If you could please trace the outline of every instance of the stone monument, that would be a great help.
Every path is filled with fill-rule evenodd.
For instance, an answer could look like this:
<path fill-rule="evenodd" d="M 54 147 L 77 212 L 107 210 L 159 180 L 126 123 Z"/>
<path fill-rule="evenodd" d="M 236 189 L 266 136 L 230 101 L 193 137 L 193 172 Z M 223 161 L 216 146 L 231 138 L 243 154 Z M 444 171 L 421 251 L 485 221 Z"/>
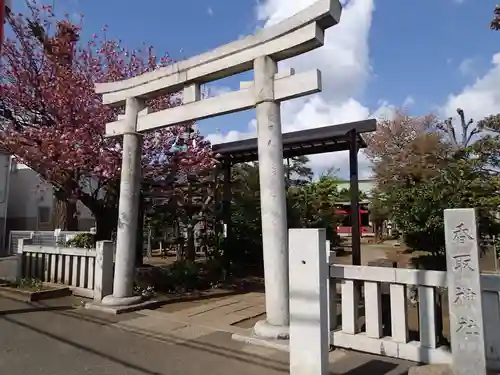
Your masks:
<path fill-rule="evenodd" d="M 471 208 L 466 209 L 448 209 L 444 211 L 444 218 L 447 265 L 447 279 L 450 314 L 450 325 L 451 347 L 453 360 L 452 367 L 455 375 L 486 375 L 486 366 L 485 345 L 479 264 L 479 234 L 477 229 L 476 210 Z"/>

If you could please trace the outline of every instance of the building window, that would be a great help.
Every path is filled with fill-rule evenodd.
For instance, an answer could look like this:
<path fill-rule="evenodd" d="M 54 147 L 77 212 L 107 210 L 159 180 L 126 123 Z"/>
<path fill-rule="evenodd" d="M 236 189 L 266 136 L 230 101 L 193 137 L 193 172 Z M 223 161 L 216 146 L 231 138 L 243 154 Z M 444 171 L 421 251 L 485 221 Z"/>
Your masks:
<path fill-rule="evenodd" d="M 51 212 L 50 207 L 43 206 L 39 206 L 38 209 L 38 219 L 39 223 L 44 224 L 50 223 L 51 216 Z"/>

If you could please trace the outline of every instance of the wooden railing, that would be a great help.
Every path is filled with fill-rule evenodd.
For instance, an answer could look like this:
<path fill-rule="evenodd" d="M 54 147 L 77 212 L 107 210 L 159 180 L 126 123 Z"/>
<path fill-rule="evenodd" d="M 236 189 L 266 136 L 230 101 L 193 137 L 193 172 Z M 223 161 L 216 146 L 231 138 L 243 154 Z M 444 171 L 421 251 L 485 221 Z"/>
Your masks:
<path fill-rule="evenodd" d="M 46 282 L 65 285 L 69 286 L 74 295 L 100 300 L 105 296 L 112 293 L 113 275 L 113 254 L 114 250 L 113 243 L 109 241 L 98 241 L 95 249 L 90 249 L 48 246 L 32 245 L 30 239 L 20 239 L 18 245 L 18 254 L 20 258 L 18 265 L 18 277 L 36 279 Z"/>

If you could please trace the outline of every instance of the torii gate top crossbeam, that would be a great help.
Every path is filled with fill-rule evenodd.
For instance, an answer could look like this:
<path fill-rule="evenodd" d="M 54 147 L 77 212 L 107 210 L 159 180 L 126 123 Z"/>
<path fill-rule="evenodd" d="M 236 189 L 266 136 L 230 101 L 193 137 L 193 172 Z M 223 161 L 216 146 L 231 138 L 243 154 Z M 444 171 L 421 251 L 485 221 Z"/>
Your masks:
<path fill-rule="evenodd" d="M 306 52 L 321 46 L 324 41 L 324 30 L 339 22 L 342 8 L 338 0 L 318 0 L 311 6 L 291 17 L 273 26 L 261 30 L 254 34 L 243 39 L 229 43 L 213 50 L 163 68 L 131 78 L 122 81 L 96 84 L 96 92 L 103 95 L 103 103 L 116 106 L 123 106 L 127 98 L 151 98 L 167 93 L 175 92 L 192 83 L 200 84 L 219 79 L 252 69 L 254 60 L 261 56 L 269 56 L 277 61 L 289 58 Z"/>

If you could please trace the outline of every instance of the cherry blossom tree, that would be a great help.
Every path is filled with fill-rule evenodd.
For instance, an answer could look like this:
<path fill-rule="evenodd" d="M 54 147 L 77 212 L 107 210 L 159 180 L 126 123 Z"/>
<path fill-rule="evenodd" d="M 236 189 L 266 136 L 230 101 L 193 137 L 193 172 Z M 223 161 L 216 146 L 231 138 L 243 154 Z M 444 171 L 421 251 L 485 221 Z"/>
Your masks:
<path fill-rule="evenodd" d="M 494 12 L 494 16 L 491 22 L 490 23 L 490 29 L 495 30 L 500 30 L 500 5 L 496 5 L 493 14 Z"/>
<path fill-rule="evenodd" d="M 443 133 L 439 127 L 440 123 L 438 119 L 432 115 L 417 117 L 409 116 L 404 110 L 398 110 L 393 119 L 381 119 L 377 125 L 377 131 L 366 136 L 368 147 L 365 151 L 367 157 L 371 161 L 375 179 L 379 188 L 383 191 L 392 190 L 396 187 L 406 185 L 408 181 L 417 180 L 425 180 L 433 176 L 438 172 L 437 168 L 441 163 L 448 147 L 445 143 Z"/>
<path fill-rule="evenodd" d="M 71 230 L 76 229 L 76 203 L 79 199 L 93 213 L 97 223 L 97 239 L 108 239 L 116 224 L 122 142 L 120 138 L 104 138 L 105 124 L 118 118 L 119 110 L 102 105 L 101 97 L 94 92 L 94 83 L 114 81 L 142 74 L 173 62 L 168 56 L 157 57 L 152 47 L 146 47 L 141 50 L 129 50 L 123 47 L 120 41 L 106 39 L 106 26 L 101 37 L 96 34 L 86 42 L 81 42 L 81 26 L 73 22 L 67 17 L 58 20 L 51 5 L 40 4 L 35 0 L 25 0 L 28 11 L 24 14 L 8 13 L 7 20 L 12 32 L 5 40 L 1 63 L 0 89 L 2 93 L 0 104 L 2 131 L 0 145 L 9 150 L 18 160 L 38 172 L 42 178 L 53 186 L 56 203 L 55 227 Z M 191 123 L 144 134 L 142 159 L 144 179 L 173 183 L 177 175 L 194 174 L 215 164 L 209 143 L 196 131 L 190 133 Z M 159 110 L 180 104 L 181 97 L 176 92 L 148 102 L 153 111 Z M 184 139 L 189 132 L 187 147 L 176 152 L 171 151 L 175 140 Z"/>

